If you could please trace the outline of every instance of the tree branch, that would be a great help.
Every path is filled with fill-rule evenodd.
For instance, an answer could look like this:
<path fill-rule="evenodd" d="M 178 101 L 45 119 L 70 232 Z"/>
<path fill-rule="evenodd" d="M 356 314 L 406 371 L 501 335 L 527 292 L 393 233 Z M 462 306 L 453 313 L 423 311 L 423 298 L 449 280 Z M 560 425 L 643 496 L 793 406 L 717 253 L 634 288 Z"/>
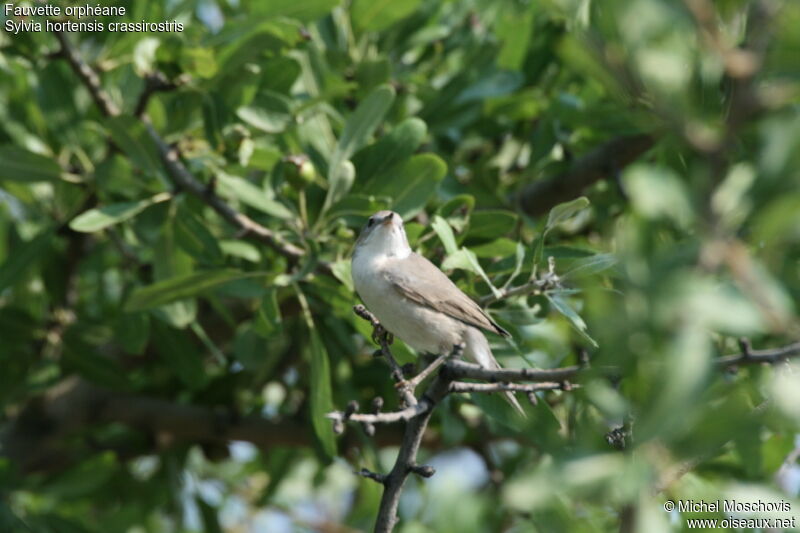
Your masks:
<path fill-rule="evenodd" d="M 171 148 L 155 130 L 145 115 L 141 119 L 158 150 L 169 177 L 178 187 L 198 197 L 217 212 L 225 220 L 240 230 L 242 236 L 266 245 L 285 257 L 293 261 L 301 259 L 305 254 L 304 250 L 284 240 L 280 235 L 258 223 L 229 205 L 215 194 L 212 187 L 208 187 L 193 176 L 181 161 L 178 150 Z M 103 88 L 98 75 L 80 56 L 64 33 L 56 31 L 54 33 L 61 46 L 62 53 L 89 92 L 102 114 L 108 117 L 120 116 L 121 111 Z M 320 270 L 328 274 L 332 272 L 329 262 L 320 261 L 319 266 Z"/>
<path fill-rule="evenodd" d="M 565 382 L 545 382 L 530 384 L 506 383 L 483 383 L 461 382 L 451 382 L 449 391 L 454 393 L 475 392 L 487 393 L 508 391 L 521 392 L 534 392 L 552 390 L 563 390 L 567 391 L 580 386 Z"/>
<path fill-rule="evenodd" d="M 742 351 L 740 354 L 735 354 L 723 356 L 714 360 L 714 364 L 719 368 L 734 368 L 742 365 L 763 364 L 775 364 L 793 357 L 800 356 L 800 341 L 786 346 L 773 349 L 752 350 L 748 339 L 741 339 L 740 344 Z"/>
<path fill-rule="evenodd" d="M 492 382 L 509 382 L 520 381 L 543 382 L 560 382 L 568 380 L 578 374 L 585 367 L 578 365 L 552 369 L 510 368 L 487 369 L 476 364 L 460 361 L 448 361 L 447 366 L 447 371 L 454 379 L 469 378 Z"/>
<path fill-rule="evenodd" d="M 168 79 L 163 73 L 157 71 L 149 74 L 144 78 L 145 86 L 140 95 L 133 112 L 134 116 L 141 118 L 146 114 L 147 106 L 152 96 L 158 92 L 170 91 L 179 87 L 185 80 L 181 79 L 177 82 L 174 82 Z"/>
<path fill-rule="evenodd" d="M 381 500 L 374 530 L 377 533 L 390 533 L 398 520 L 397 513 L 401 492 L 407 477 L 412 472 L 428 477 L 434 472 L 416 464 L 416 459 L 423 435 L 434 409 L 435 405 L 446 396 L 449 390 L 449 380 L 440 372 L 428 388 L 419 404 L 429 404 L 428 408 L 419 415 L 409 420 L 406 424 L 403 441 L 393 468 L 384 480 L 384 490 Z"/>
<path fill-rule="evenodd" d="M 64 443 L 66 437 L 93 424 L 120 423 L 153 435 L 155 441 L 164 444 L 179 441 L 224 443 L 237 440 L 250 442 L 262 448 L 277 445 L 293 446 L 308 445 L 310 441 L 308 428 L 303 424 L 288 420 L 274 421 L 255 416 L 240 417 L 228 410 L 174 403 L 168 400 L 132 394 L 123 394 L 93 385 L 79 378 L 71 377 L 59 383 L 40 397 L 32 399 L 0 432 L 0 451 L 23 472 L 59 469 L 75 459 L 67 454 Z"/>
<path fill-rule="evenodd" d="M 576 161 L 568 171 L 562 174 L 533 182 L 524 188 L 517 194 L 517 200 L 522 210 L 532 216 L 542 215 L 555 205 L 578 197 L 584 189 L 596 182 L 614 175 L 650 149 L 655 144 L 655 137 L 648 134 L 638 134 L 619 137 L 608 141 Z"/>
<path fill-rule="evenodd" d="M 536 400 L 535 393 L 539 391 L 558 390 L 568 391 L 580 386 L 572 384 L 570 380 L 589 367 L 586 358 L 582 357 L 579 365 L 550 369 L 523 368 L 519 369 L 489 369 L 451 357 L 439 356 L 415 377 L 407 381 L 402 379 L 402 370 L 394 359 L 389 348 L 390 336 L 371 313 L 359 304 L 353 311 L 373 325 L 373 339 L 382 346 L 378 353 L 385 356 L 402 398 L 404 394 L 412 395 L 415 387 L 444 362 L 443 366 L 422 396 L 413 403 L 405 401 L 405 407 L 396 411 L 380 413 L 382 402 L 378 402 L 374 413 L 357 413 L 357 404 L 351 403 L 345 412 L 334 412 L 326 414 L 340 433 L 347 421 L 359 423 L 374 429 L 374 424 L 390 424 L 405 421 L 404 437 L 395 463 L 389 474 L 384 475 L 364 469 L 356 473 L 382 483 L 384 489 L 374 531 L 381 533 L 391 532 L 397 521 L 397 511 L 400 495 L 407 477 L 411 472 L 428 477 L 434 473 L 432 468 L 417 465 L 416 460 L 424 431 L 436 406 L 447 394 L 464 392 L 485 393 L 512 391 L 527 392 L 532 402 Z M 800 354 L 800 342 L 775 349 L 754 351 L 746 339 L 740 339 L 741 353 L 720 357 L 713 363 L 719 369 L 734 368 L 742 364 L 775 363 Z M 479 379 L 486 383 L 463 382 L 458 379 Z M 624 439 L 625 435 L 620 431 L 615 437 Z M 699 463 L 699 459 L 687 468 Z M 461 353 L 457 347 L 456 355 Z"/>

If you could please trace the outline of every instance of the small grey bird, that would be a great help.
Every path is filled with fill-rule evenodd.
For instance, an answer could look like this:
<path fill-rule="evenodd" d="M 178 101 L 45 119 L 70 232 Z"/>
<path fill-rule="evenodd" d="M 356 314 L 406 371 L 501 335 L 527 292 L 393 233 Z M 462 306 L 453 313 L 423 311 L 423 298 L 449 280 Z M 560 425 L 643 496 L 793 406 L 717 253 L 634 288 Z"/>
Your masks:
<path fill-rule="evenodd" d="M 408 243 L 401 216 L 391 211 L 379 211 L 369 218 L 356 243 L 352 261 L 352 276 L 356 290 L 367 307 L 387 330 L 421 353 L 440 354 L 451 352 L 454 346 L 463 343 L 465 356 L 485 368 L 494 369 L 500 368 L 481 329 L 507 337 L 509 333 L 497 324 L 471 299 L 465 294 L 438 268 L 424 257 L 412 251 Z M 509 402 L 524 416 L 523 410 L 511 392 L 505 392 Z"/>

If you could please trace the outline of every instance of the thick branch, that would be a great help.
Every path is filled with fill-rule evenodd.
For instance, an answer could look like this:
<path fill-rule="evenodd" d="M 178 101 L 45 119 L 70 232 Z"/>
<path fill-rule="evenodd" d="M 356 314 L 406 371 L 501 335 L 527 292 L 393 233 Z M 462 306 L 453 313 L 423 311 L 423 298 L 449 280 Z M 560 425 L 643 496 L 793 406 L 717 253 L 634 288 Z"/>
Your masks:
<path fill-rule="evenodd" d="M 286 420 L 274 421 L 259 417 L 239 417 L 228 411 L 199 406 L 174 403 L 168 400 L 131 394 L 123 394 L 96 386 L 77 378 L 69 378 L 50 389 L 44 396 L 32 399 L 0 432 L 0 452 L 22 471 L 57 469 L 71 462 L 73 458 L 65 455 L 64 438 L 93 424 L 120 423 L 153 435 L 157 442 L 168 443 L 178 441 L 223 443 L 238 440 L 250 442 L 262 448 L 275 445 L 297 446 L 309 444 L 308 428 L 302 424 Z"/>
<path fill-rule="evenodd" d="M 92 98 L 102 113 L 102 114 L 108 117 L 120 115 L 120 110 L 104 90 L 99 77 L 95 71 L 83 60 L 69 41 L 65 33 L 61 31 L 53 31 L 61 46 L 61 54 L 66 58 L 73 70 L 79 77 L 89 92 Z"/>
<path fill-rule="evenodd" d="M 416 463 L 416 459 L 423 435 L 436 404 L 448 393 L 450 381 L 440 373 L 431 384 L 418 404 L 426 403 L 430 405 L 422 414 L 411 419 L 406 424 L 404 436 L 395 464 L 391 471 L 384 479 L 384 489 L 374 530 L 377 533 L 390 533 L 397 521 L 397 513 L 401 492 L 408 475 L 413 472 L 422 474 L 420 468 Z"/>
<path fill-rule="evenodd" d="M 576 161 L 568 171 L 562 174 L 534 182 L 524 188 L 518 195 L 519 204 L 523 211 L 533 216 L 542 215 L 555 205 L 578 197 L 586 187 L 598 181 L 614 175 L 637 159 L 654 145 L 656 139 L 647 133 L 620 137 L 607 142 Z"/>

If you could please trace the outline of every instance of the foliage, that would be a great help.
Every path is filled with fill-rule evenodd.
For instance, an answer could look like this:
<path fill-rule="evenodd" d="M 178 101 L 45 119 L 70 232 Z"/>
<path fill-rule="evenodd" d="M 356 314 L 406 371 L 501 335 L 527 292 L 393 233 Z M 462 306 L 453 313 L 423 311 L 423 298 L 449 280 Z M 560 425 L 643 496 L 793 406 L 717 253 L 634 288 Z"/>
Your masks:
<path fill-rule="evenodd" d="M 392 409 L 398 396 L 383 362 L 371 356 L 370 325 L 355 316 L 348 257 L 360 226 L 378 209 L 391 208 L 403 215 L 412 246 L 442 267 L 469 295 L 491 299 L 490 314 L 514 335 L 511 343 L 493 337 L 493 350 L 505 367 L 567 365 L 585 350 L 592 360 L 577 389 L 541 394 L 525 423 L 513 423 L 491 395 L 452 396 L 435 411 L 421 456 L 440 470 L 431 480 L 410 483 L 401 506 L 401 531 L 665 531 L 684 528 L 685 514 L 663 512 L 665 499 L 790 500 L 796 516 L 800 506 L 787 457 L 796 446 L 800 418 L 797 364 L 757 365 L 721 373 L 713 361 L 748 344 L 771 349 L 797 340 L 800 291 L 800 75 L 796 58 L 800 3 L 774 0 L 633 0 L 459 1 L 205 0 L 194 2 L 111 2 L 127 7 L 126 21 L 183 20 L 183 33 L 76 33 L 66 35 L 122 114 L 107 117 L 49 33 L 0 34 L 0 400 L 0 529 L 6 532 L 219 531 L 246 525 L 270 531 L 372 527 L 381 486 L 351 474 L 362 467 L 384 472 L 391 468 L 401 428 L 381 427 L 373 439 L 356 426 L 336 438 L 325 412 L 381 396 Z M 178 186 L 147 124 L 176 150 L 205 195 Z M 207 201 L 212 195 L 272 232 L 276 246 L 234 225 Z M 607 141 L 644 134 L 654 146 L 638 160 L 601 149 Z M 560 280 L 545 290 L 499 298 L 505 291 L 551 274 Z M 605 434 L 621 425 L 627 433 L 625 452 L 611 448 Z M 551 188 L 529 189 L 552 179 L 567 190 L 566 202 Z M 409 348 L 392 347 L 402 363 L 416 360 Z"/>

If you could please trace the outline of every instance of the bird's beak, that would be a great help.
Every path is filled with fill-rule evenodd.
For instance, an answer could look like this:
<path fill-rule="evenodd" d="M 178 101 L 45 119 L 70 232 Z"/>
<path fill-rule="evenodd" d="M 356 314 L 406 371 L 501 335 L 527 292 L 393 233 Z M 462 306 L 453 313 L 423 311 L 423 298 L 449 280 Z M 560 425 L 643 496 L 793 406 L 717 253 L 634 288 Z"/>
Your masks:
<path fill-rule="evenodd" d="M 381 220 L 381 225 L 388 225 L 392 222 L 394 215 L 393 213 L 392 213 L 388 215 Z"/>

